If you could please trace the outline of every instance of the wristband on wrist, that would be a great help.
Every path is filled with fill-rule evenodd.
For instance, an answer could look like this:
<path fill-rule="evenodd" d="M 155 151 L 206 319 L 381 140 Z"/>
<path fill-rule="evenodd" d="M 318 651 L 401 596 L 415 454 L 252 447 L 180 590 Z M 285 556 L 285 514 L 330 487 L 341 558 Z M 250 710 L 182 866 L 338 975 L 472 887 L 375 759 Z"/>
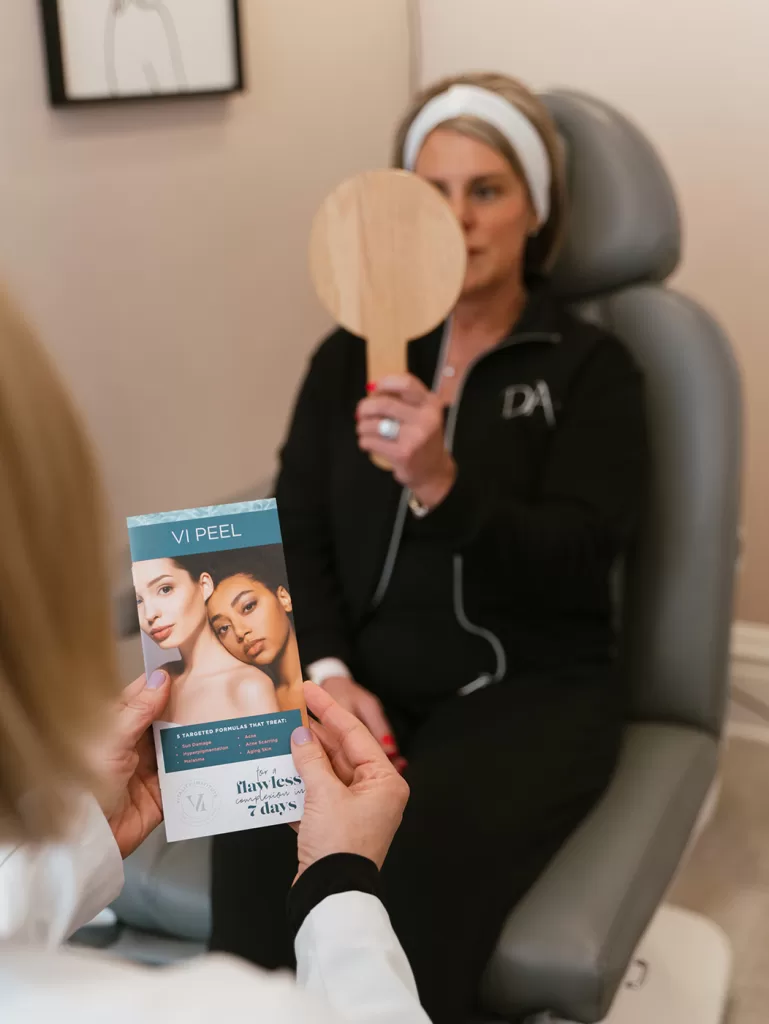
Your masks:
<path fill-rule="evenodd" d="M 457 468 L 452 458 L 443 483 L 438 483 L 437 490 L 435 484 L 430 486 L 427 493 L 432 495 L 428 499 L 428 505 L 418 498 L 412 489 L 408 491 L 408 507 L 415 518 L 421 519 L 426 516 L 444 500 L 455 484 L 457 477 Z"/>
<path fill-rule="evenodd" d="M 334 677 L 339 677 L 352 678 L 350 671 L 342 660 L 335 658 L 323 658 L 307 666 L 307 670 L 310 681 L 318 685 L 322 685 L 328 679 Z"/>
<path fill-rule="evenodd" d="M 410 493 L 408 501 L 408 505 L 410 510 L 415 517 L 419 519 L 423 518 L 430 512 L 429 508 L 420 502 L 413 493 Z"/>

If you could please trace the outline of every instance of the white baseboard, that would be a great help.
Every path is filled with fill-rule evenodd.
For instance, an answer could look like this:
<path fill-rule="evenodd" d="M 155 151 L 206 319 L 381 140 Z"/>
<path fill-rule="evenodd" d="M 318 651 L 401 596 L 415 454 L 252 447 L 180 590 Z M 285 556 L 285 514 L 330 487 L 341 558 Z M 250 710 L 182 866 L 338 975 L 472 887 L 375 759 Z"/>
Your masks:
<path fill-rule="evenodd" d="M 769 665 L 769 625 L 740 622 L 736 622 L 733 628 L 732 635 L 732 658 L 742 662 L 752 662 Z"/>
<path fill-rule="evenodd" d="M 731 678 L 733 684 L 749 686 L 753 693 L 758 689 L 765 692 L 767 703 L 769 703 L 769 625 L 739 622 L 733 626 L 731 653 Z"/>

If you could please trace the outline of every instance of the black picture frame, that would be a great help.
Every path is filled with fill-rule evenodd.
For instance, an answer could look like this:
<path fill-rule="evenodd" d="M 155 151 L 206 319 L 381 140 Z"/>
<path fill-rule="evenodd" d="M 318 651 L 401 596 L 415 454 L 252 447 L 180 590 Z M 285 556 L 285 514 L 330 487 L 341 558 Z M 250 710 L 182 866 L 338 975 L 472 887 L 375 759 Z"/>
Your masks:
<path fill-rule="evenodd" d="M 46 59 L 49 101 L 52 107 L 84 107 L 97 105 L 175 101 L 205 97 L 227 96 L 244 91 L 246 87 L 244 62 L 240 0 L 229 0 L 232 18 L 232 26 L 234 46 L 235 79 L 232 85 L 221 88 L 192 89 L 188 87 L 175 92 L 108 94 L 98 96 L 80 97 L 68 95 L 60 6 L 68 0 L 39 0 Z"/>

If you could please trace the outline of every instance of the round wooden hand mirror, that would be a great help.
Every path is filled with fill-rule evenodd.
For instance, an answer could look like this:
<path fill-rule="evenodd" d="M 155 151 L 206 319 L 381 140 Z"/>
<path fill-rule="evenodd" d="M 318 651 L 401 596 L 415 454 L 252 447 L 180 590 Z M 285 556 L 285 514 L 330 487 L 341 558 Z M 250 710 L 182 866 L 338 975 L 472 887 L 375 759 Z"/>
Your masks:
<path fill-rule="evenodd" d="M 310 271 L 320 301 L 339 325 L 367 341 L 367 380 L 376 381 L 387 375 L 404 373 L 407 369 L 407 342 L 430 332 L 449 316 L 459 298 L 466 273 L 466 248 L 461 226 L 448 203 L 435 187 L 411 172 L 399 170 L 378 170 L 363 173 L 342 183 L 325 201 L 314 219 L 310 243 Z M 373 460 L 383 468 L 391 468 L 378 459 Z"/>

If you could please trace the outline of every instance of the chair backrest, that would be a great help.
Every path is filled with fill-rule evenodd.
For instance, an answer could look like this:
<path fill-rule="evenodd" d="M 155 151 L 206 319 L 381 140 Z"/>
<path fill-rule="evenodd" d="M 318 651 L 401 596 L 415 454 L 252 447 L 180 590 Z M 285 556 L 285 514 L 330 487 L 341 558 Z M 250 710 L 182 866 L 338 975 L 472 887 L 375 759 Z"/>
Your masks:
<path fill-rule="evenodd" d="M 664 286 L 679 261 L 681 229 L 675 194 L 659 157 L 640 131 L 616 110 L 582 93 L 555 91 L 542 96 L 557 122 L 566 148 L 571 204 L 569 232 L 553 277 L 557 290 L 584 315 L 608 326 L 631 350 L 646 376 L 653 463 L 653 480 L 640 539 L 622 567 L 619 599 L 623 632 L 623 655 L 631 689 L 631 714 L 634 719 L 672 721 L 720 733 L 725 714 L 735 569 L 738 553 L 742 434 L 741 380 L 730 344 L 713 318 L 702 307 Z"/>

